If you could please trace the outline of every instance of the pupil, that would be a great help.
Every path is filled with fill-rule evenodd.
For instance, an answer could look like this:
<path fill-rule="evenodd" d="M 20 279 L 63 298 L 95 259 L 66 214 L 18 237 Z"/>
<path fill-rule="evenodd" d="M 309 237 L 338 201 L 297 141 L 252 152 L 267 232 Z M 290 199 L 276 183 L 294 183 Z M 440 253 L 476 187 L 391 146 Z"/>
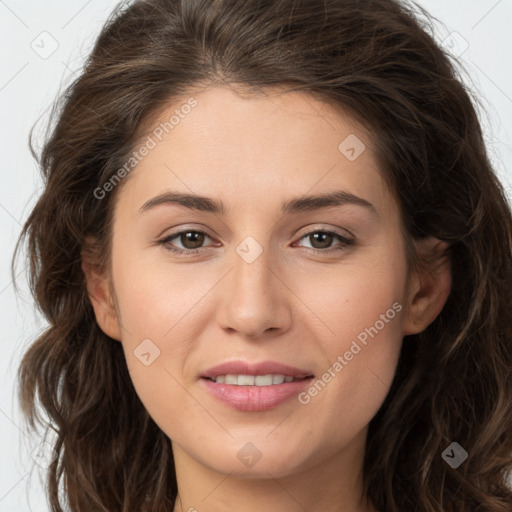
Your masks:
<path fill-rule="evenodd" d="M 202 242 L 202 234 L 197 232 L 185 232 L 185 237 L 188 242 L 192 242 L 193 247 L 188 247 L 189 248 L 196 248 L 201 246 Z M 185 243 L 184 245 L 187 247 L 187 246 Z M 198 240 L 198 236 L 199 238 L 199 243 Z"/>
<path fill-rule="evenodd" d="M 328 247 L 330 246 L 330 242 L 332 238 L 332 235 L 325 233 L 321 232 L 323 233 L 314 233 L 312 236 L 317 242 L 320 237 L 320 242 L 324 244 L 320 247 Z M 327 242 L 328 242 L 325 246 L 325 237 L 327 237 Z M 323 241 L 322 239 L 323 237 Z"/>

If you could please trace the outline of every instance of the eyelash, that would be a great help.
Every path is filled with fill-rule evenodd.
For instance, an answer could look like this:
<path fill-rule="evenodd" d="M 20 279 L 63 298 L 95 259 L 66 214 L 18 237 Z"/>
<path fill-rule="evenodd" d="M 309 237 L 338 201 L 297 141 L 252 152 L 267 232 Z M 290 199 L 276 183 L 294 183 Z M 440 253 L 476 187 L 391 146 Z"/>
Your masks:
<path fill-rule="evenodd" d="M 318 229 L 308 232 L 301 236 L 299 240 L 301 240 L 316 233 L 332 235 L 340 241 L 342 242 L 342 245 L 327 249 L 323 249 L 305 248 L 311 251 L 318 253 L 329 253 L 337 251 L 346 251 L 350 246 L 354 245 L 355 241 L 344 236 L 334 231 Z M 211 238 L 205 231 L 189 229 L 174 233 L 157 242 L 167 250 L 175 254 L 194 254 L 205 248 L 185 249 L 181 249 L 169 246 L 171 240 L 178 238 L 183 234 L 188 233 L 198 233 Z"/>

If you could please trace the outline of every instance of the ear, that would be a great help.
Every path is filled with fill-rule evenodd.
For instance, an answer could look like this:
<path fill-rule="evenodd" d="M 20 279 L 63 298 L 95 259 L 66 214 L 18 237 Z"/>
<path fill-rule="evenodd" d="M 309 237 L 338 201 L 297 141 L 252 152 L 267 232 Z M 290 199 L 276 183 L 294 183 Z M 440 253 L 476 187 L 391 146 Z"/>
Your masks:
<path fill-rule="evenodd" d="M 95 313 L 96 321 L 103 332 L 110 337 L 121 342 L 121 332 L 120 325 L 113 298 L 113 293 L 110 286 L 107 272 L 101 271 L 98 257 L 99 251 L 98 244 L 89 236 L 85 242 L 85 246 L 82 252 L 82 267 L 85 277 L 88 295 Z"/>
<path fill-rule="evenodd" d="M 408 301 L 404 321 L 404 335 L 416 334 L 423 331 L 429 324 L 433 322 L 442 310 L 450 293 L 452 282 L 450 261 L 446 251 L 448 244 L 433 237 L 415 241 L 416 252 L 421 263 L 418 269 L 412 272 L 410 283 Z"/>

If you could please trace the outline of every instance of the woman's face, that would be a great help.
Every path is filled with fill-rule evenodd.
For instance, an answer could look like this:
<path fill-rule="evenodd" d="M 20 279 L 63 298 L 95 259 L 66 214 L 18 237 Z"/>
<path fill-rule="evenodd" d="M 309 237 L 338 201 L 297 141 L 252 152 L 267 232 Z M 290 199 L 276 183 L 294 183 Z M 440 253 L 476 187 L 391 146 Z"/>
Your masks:
<path fill-rule="evenodd" d="M 133 384 L 147 411 L 173 442 L 174 455 L 220 472 L 253 477 L 284 476 L 322 464 L 361 460 L 367 426 L 385 399 L 395 373 L 403 336 L 407 332 L 406 261 L 398 208 L 382 177 L 368 135 L 352 118 L 308 95 L 295 92 L 242 99 L 227 87 L 210 87 L 189 99 L 171 104 L 137 145 L 140 161 L 120 188 L 115 211 L 112 246 L 112 280 L 120 325 L 119 334 L 107 333 L 121 340 Z"/>

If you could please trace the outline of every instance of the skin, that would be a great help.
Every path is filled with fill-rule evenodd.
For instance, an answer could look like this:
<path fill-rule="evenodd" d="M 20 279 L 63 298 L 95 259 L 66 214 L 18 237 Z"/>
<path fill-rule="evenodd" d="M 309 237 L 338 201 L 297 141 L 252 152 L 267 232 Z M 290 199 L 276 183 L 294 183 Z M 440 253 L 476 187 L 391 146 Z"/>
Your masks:
<path fill-rule="evenodd" d="M 89 293 L 98 323 L 105 333 L 122 344 L 133 384 L 147 411 L 172 441 L 179 489 L 175 511 L 226 511 L 235 501 L 238 510 L 352 512 L 376 511 L 362 496 L 362 471 L 368 424 L 380 408 L 392 383 L 404 335 L 420 332 L 439 315 L 452 285 L 447 261 L 435 272 L 412 272 L 409 280 L 398 206 L 382 177 L 369 133 L 345 112 L 303 93 L 267 91 L 266 95 L 240 96 L 228 86 L 212 86 L 193 94 L 198 104 L 138 165 L 117 191 L 113 230 L 111 272 L 102 277 L 84 260 Z M 229 360 L 261 361 L 272 360 L 302 368 L 320 378 L 360 333 L 371 326 L 397 302 L 403 307 L 307 405 L 294 398 L 265 412 L 245 412 L 230 408 L 205 391 L 199 380 L 201 371 Z M 282 215 L 281 203 L 297 196 L 322 194 L 342 189 L 371 203 L 375 209 L 349 204 Z M 151 199 L 169 190 L 208 196 L 224 202 L 228 210 L 225 215 L 191 210 L 177 204 L 162 204 L 141 213 L 139 208 Z M 166 244 L 183 249 L 201 248 L 197 254 L 174 255 L 157 241 L 186 229 L 207 231 L 202 245 L 178 236 Z M 353 162 L 346 158 L 337 146 L 352 133 L 367 147 Z M 160 349 L 160 355 L 147 367 L 133 353 L 146 338 Z M 264 251 L 250 264 L 235 249 L 250 235 Z M 262 458 L 250 468 L 236 456 L 248 441 L 257 447 Z M 307 235 L 324 229 L 355 240 L 343 250 L 330 250 L 344 245 L 334 236 L 323 242 Z M 417 254 L 445 246 L 433 238 L 416 245 Z M 175 99 L 153 124 L 168 119 L 182 102 Z"/>

